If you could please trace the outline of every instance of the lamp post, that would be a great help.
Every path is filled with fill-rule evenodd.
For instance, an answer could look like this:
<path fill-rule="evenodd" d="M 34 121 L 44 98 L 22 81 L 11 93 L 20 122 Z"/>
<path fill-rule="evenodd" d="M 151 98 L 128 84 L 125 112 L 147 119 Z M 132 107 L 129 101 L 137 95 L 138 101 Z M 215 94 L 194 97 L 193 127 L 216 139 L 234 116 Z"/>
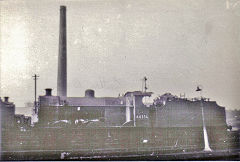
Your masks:
<path fill-rule="evenodd" d="M 212 151 L 209 145 L 209 143 L 207 131 L 205 123 L 204 111 L 203 106 L 203 99 L 201 94 L 200 99 L 200 103 L 202 115 L 202 122 L 203 128 L 204 142 L 204 150 L 202 151 Z M 201 89 L 198 85 L 197 88 L 197 90 L 195 91 L 200 92 L 202 91 L 202 87 Z"/>

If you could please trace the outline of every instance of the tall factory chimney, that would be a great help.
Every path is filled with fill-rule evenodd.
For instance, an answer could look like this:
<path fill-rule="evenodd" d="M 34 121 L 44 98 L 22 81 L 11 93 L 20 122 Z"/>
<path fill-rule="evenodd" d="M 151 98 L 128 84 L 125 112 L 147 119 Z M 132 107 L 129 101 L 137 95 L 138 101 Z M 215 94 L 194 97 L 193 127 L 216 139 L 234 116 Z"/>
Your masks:
<path fill-rule="evenodd" d="M 60 96 L 67 96 L 67 39 L 66 41 L 67 37 L 66 30 L 67 29 L 66 24 L 66 6 L 60 6 L 60 22 L 59 39 L 59 47 L 58 64 L 58 68 L 57 85 L 57 95 Z"/>

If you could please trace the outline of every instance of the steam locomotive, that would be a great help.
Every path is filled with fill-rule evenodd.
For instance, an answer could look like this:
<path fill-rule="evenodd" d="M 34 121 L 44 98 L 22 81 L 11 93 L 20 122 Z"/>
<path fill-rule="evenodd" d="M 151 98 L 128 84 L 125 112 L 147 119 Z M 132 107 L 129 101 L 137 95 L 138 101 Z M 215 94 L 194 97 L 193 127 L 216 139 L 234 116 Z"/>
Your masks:
<path fill-rule="evenodd" d="M 51 89 L 46 89 L 46 95 L 39 97 L 39 103 L 36 111 L 40 120 L 32 127 L 28 124 L 22 125 L 17 120 L 14 127 L 9 127 L 2 131 L 2 147 L 4 159 L 11 159 L 11 157 L 33 160 L 48 157 L 47 159 L 60 159 L 59 155 L 64 152 L 64 157 L 106 157 L 116 156 L 121 157 L 127 155 L 148 155 L 176 153 L 199 152 L 204 151 L 207 147 L 212 151 L 239 148 L 239 137 L 237 133 L 229 130 L 226 123 L 225 108 L 217 105 L 215 101 L 210 101 L 206 98 L 196 99 L 189 99 L 177 97 L 167 93 L 155 99 L 153 105 L 146 105 L 142 102 L 144 97 L 151 96 L 151 92 L 134 91 L 125 93 L 125 95 L 117 97 L 95 97 L 93 90 L 85 90 L 85 97 L 63 97 L 51 95 Z M 29 152 L 28 154 L 20 154 L 22 151 Z M 205 127 L 207 136 L 204 131 Z"/>

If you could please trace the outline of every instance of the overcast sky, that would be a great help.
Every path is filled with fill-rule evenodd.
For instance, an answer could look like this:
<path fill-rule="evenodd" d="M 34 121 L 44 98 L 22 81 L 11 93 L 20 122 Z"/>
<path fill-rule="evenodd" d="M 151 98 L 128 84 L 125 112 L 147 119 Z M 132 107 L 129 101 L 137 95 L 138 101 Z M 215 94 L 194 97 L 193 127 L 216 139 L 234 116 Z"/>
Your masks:
<path fill-rule="evenodd" d="M 67 11 L 68 91 L 68 96 L 83 96 L 85 89 L 91 88 L 95 90 L 96 96 L 116 96 L 127 91 L 142 90 L 142 77 L 147 76 L 148 80 L 149 91 L 153 91 L 155 96 L 167 92 L 177 95 L 184 92 L 187 97 L 197 97 L 198 95 L 195 91 L 197 85 L 202 84 L 204 96 L 216 101 L 220 105 L 230 109 L 240 108 L 240 2 L 236 0 L 183 0 L 154 0 L 150 1 L 142 0 L 96 0 L 62 1 L 9 1 L 0 1 L 1 16 L 0 20 L 1 30 L 0 34 L 1 62 L 1 97 L 10 95 L 10 100 L 14 102 L 17 107 L 22 106 L 27 102 L 34 100 L 34 82 L 32 77 L 35 73 L 41 76 L 38 81 L 38 95 L 44 95 L 44 88 L 53 88 L 53 94 L 56 95 L 58 46 L 59 30 L 59 11 L 60 5 L 67 5 Z"/>

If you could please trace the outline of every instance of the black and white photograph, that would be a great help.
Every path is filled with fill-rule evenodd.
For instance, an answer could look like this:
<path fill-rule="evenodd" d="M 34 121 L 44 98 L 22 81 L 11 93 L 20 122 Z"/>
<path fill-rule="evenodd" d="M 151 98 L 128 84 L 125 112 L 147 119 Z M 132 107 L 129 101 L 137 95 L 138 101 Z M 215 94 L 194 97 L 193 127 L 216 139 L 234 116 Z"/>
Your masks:
<path fill-rule="evenodd" d="M 0 160 L 18 161 L 23 160 L 133 160 L 138 161 L 155 160 L 159 161 L 180 160 L 221 160 L 236 161 L 240 160 L 240 0 L 43 0 L 39 1 L 25 0 L 0 0 Z"/>

